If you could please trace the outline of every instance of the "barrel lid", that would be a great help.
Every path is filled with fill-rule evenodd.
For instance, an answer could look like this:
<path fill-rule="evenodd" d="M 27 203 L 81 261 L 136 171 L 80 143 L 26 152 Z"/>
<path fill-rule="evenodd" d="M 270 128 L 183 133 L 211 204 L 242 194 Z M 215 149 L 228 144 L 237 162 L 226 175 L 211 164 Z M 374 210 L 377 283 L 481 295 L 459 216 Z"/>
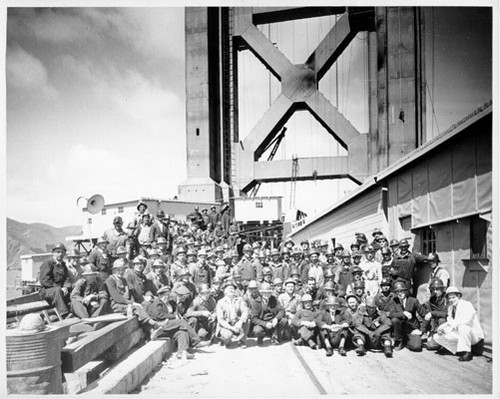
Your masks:
<path fill-rule="evenodd" d="M 8 335 L 25 335 L 38 333 L 42 332 L 46 332 L 52 330 L 51 326 L 48 326 L 46 322 L 42 318 L 40 314 L 32 313 L 33 314 L 28 314 L 22 318 L 17 328 L 6 330 L 11 333 Z"/>

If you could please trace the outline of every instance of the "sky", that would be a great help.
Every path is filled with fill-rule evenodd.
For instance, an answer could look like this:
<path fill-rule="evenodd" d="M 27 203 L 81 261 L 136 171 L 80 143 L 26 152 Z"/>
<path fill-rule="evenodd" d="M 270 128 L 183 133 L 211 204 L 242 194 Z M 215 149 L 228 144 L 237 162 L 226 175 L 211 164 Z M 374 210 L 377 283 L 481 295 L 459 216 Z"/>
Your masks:
<path fill-rule="evenodd" d="M 184 42 L 184 8 L 9 8 L 7 16 L 6 83 L 7 216 L 23 222 L 40 222 L 61 226 L 80 223 L 82 213 L 76 204 L 77 197 L 101 193 L 108 203 L 145 197 L 167 199 L 177 195 L 177 187 L 186 177 Z M 429 112 L 427 124 L 432 137 L 491 98 L 491 43 L 484 39 L 490 34 L 484 12 L 457 14 L 457 10 L 439 9 L 426 14 L 433 45 L 427 47 L 426 67 L 428 71 L 428 109 L 434 108 L 434 113 Z M 319 88 L 361 133 L 368 132 L 368 99 L 366 33 L 359 33 L 332 69 L 320 81 Z M 242 140 L 280 92 L 280 84 L 249 51 L 239 52 L 240 134 Z M 335 22 L 335 16 L 258 26 L 293 63 L 303 63 Z M 287 135 L 275 159 L 289 159 L 295 154 L 301 156 L 346 154 L 331 136 L 305 111 L 293 115 L 287 125 Z M 356 186 L 350 181 L 297 182 L 296 207 L 311 215 L 330 205 Z M 283 195 L 286 210 L 290 204 L 290 184 L 275 183 L 262 185 L 259 195 Z M 458 18 L 459 23 L 449 23 L 449 17 Z"/>
<path fill-rule="evenodd" d="M 100 193 L 109 202 L 141 197 L 170 198 L 177 194 L 177 184 L 185 177 L 184 8 L 65 8 L 23 9 L 9 8 L 7 23 L 6 83 L 7 93 L 7 216 L 25 222 L 43 222 L 57 226 L 77 224 L 81 220 L 76 198 Z"/>

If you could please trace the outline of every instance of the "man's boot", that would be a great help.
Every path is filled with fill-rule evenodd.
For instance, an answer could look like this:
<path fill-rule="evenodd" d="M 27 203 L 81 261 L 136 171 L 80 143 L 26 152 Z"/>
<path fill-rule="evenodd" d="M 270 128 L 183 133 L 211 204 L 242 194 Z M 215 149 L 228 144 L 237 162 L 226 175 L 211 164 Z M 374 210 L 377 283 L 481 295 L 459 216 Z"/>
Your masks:
<path fill-rule="evenodd" d="M 470 361 L 473 359 L 473 356 L 471 352 L 463 352 L 462 356 L 460 356 L 458 360 L 461 362 L 465 362 Z"/>
<path fill-rule="evenodd" d="M 359 355 L 357 356 L 362 356 L 366 354 L 366 350 L 363 344 L 359 345 L 356 349 L 356 353 Z"/>
<path fill-rule="evenodd" d="M 393 350 L 392 345 L 388 344 L 386 345 L 384 345 L 384 352 L 385 356 L 389 358 L 393 356 Z"/>

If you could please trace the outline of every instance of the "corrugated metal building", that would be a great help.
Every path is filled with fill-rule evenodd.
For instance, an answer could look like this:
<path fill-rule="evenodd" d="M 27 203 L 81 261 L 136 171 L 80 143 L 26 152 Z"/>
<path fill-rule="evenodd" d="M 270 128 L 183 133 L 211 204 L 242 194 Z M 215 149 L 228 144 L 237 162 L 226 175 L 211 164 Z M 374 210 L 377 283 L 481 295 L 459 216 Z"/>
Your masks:
<path fill-rule="evenodd" d="M 439 253 L 443 266 L 450 272 L 452 284 L 461 288 L 464 298 L 472 302 L 477 310 L 488 342 L 492 342 L 492 278 L 490 270 L 492 259 L 492 229 L 491 222 L 492 200 L 492 105 L 489 103 L 451 128 L 435 139 L 420 147 L 371 178 L 342 200 L 294 231 L 289 236 L 296 242 L 321 238 L 338 242 L 347 247 L 354 241 L 354 232 L 363 232 L 369 237 L 374 228 L 379 227 L 390 238 L 409 238 L 413 246 L 413 251 L 427 253 L 434 250 Z M 416 274 L 416 285 L 427 281 L 431 270 L 424 266 Z"/>

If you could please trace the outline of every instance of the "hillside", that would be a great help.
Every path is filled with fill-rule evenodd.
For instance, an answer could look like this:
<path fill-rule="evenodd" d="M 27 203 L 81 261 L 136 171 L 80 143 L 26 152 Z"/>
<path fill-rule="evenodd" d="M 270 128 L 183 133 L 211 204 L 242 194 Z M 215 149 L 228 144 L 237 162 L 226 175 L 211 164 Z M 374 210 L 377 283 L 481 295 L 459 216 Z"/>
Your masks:
<path fill-rule="evenodd" d="M 81 234 L 81 226 L 68 226 L 60 228 L 53 227 L 49 225 L 38 223 L 27 224 L 11 219 L 7 218 L 7 270 L 20 269 L 20 256 L 24 254 L 49 252 L 51 248 L 55 243 L 64 242 L 67 236 L 77 235 Z M 67 244 L 71 247 L 70 243 L 65 243 Z"/>

